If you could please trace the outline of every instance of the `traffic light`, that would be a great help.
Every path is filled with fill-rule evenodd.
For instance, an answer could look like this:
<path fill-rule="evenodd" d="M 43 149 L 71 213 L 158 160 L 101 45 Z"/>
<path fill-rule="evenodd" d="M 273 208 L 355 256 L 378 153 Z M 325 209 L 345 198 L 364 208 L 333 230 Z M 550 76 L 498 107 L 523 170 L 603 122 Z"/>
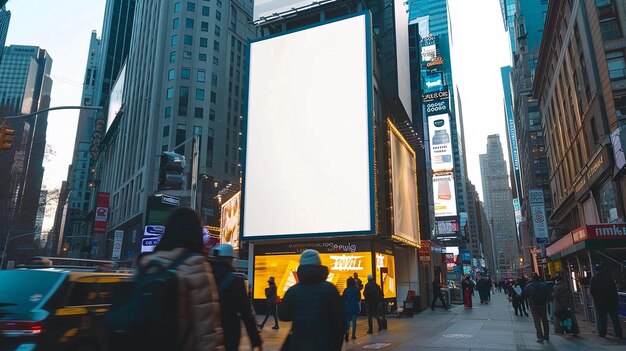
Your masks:
<path fill-rule="evenodd" d="M 158 190 L 166 190 L 170 189 L 177 190 L 183 189 L 184 183 L 184 169 L 186 165 L 185 158 L 184 156 L 170 151 L 166 151 L 161 154 L 159 172 L 159 179 Z"/>
<path fill-rule="evenodd" d="M 13 137 L 14 133 L 14 130 L 8 128 L 8 124 L 5 120 L 2 125 L 0 127 L 0 150 L 10 150 L 12 146 Z"/>

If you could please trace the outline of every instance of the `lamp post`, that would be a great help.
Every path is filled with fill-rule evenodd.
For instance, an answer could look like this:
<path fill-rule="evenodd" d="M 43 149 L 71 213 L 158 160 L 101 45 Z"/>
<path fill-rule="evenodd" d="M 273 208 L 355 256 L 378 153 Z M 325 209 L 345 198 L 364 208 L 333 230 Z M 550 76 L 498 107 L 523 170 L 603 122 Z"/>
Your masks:
<path fill-rule="evenodd" d="M 7 252 L 8 243 L 14 239 L 21 237 L 38 234 L 42 232 L 33 232 L 16 235 L 11 237 L 10 235 L 10 231 L 9 231 L 6 236 L 3 248 L 3 252 L 2 257 L 0 261 L 0 270 L 4 266 L 4 262 L 7 255 L 6 250 Z"/>

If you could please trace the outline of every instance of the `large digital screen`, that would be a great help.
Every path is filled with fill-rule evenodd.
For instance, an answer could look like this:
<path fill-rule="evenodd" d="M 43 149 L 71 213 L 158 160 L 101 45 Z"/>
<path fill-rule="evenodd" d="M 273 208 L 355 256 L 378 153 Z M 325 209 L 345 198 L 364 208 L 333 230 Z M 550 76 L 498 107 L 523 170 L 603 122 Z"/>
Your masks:
<path fill-rule="evenodd" d="M 454 177 L 452 172 L 448 172 L 446 173 L 433 174 L 433 191 L 435 216 L 436 218 L 443 217 L 456 216 L 457 214 L 455 191 Z"/>
<path fill-rule="evenodd" d="M 409 37 L 408 32 L 409 18 L 408 3 L 404 0 L 394 0 L 395 33 L 396 35 L 396 56 L 397 66 L 398 88 L 398 95 L 408 115 L 409 119 L 412 119 L 411 93 L 410 78 Z"/>
<path fill-rule="evenodd" d="M 253 42 L 250 46 L 248 99 L 246 121 L 242 214 L 243 238 L 264 238 L 284 236 L 311 236 L 345 234 L 374 234 L 373 157 L 373 131 L 371 109 L 371 76 L 370 49 L 371 27 L 368 13 Z"/>
<path fill-rule="evenodd" d="M 393 224 L 394 234 L 412 242 L 419 243 L 419 237 L 418 196 L 416 164 L 416 157 L 414 152 L 396 128 L 389 121 L 389 136 L 390 140 L 392 191 L 393 207 Z"/>
<path fill-rule="evenodd" d="M 264 17 L 272 17 L 276 14 L 279 14 L 298 9 L 302 9 L 317 4 L 317 1 L 309 0 L 254 0 L 253 16 L 255 21 L 261 20 L 263 16 Z"/>
<path fill-rule="evenodd" d="M 428 121 L 430 141 L 430 150 L 432 170 L 434 173 L 453 170 L 454 166 L 453 159 L 452 140 L 450 124 L 450 119 L 448 114 L 440 114 L 428 116 Z"/>
<path fill-rule="evenodd" d="M 295 253 L 285 255 L 261 255 L 255 256 L 254 269 L 254 289 L 253 293 L 254 299 L 265 299 L 265 291 L 269 277 L 274 277 L 277 285 L 277 293 L 282 298 L 287 290 L 298 282 L 297 271 L 300 255 Z M 357 272 L 364 286 L 367 282 L 367 274 L 373 274 L 372 252 L 355 252 L 349 253 L 339 252 L 337 253 L 320 253 L 321 263 L 329 269 L 328 281 L 335 285 L 341 294 L 346 287 L 347 279 Z M 391 298 L 396 297 L 395 265 L 394 256 L 376 252 L 375 259 L 375 266 L 378 273 L 381 267 L 387 267 L 388 273 L 385 277 L 383 288 L 385 298 Z M 377 283 L 381 285 L 380 274 L 376 273 Z"/>
<path fill-rule="evenodd" d="M 117 114 L 120 110 L 122 106 L 123 100 L 123 93 L 125 85 L 126 65 L 125 63 L 120 71 L 120 73 L 110 93 L 108 109 L 106 129 L 107 131 L 113 122 Z"/>
<path fill-rule="evenodd" d="M 220 243 L 227 243 L 232 245 L 235 250 L 239 249 L 240 214 L 240 205 L 241 193 L 239 192 L 221 206 L 220 236 Z"/>

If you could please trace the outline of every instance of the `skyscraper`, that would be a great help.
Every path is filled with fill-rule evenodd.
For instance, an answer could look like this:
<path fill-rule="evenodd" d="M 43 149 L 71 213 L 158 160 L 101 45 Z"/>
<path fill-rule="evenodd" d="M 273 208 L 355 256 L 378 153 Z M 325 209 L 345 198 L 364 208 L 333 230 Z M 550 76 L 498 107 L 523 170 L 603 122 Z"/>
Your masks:
<path fill-rule="evenodd" d="M 6 6 L 1 6 L 0 9 L 0 63 L 2 60 L 2 58 L 6 40 L 11 16 L 11 12 L 6 10 Z"/>
<path fill-rule="evenodd" d="M 0 182 L 0 223 L 12 223 L 11 227 L 4 225 L 0 226 L 0 233 L 3 237 L 10 232 L 17 233 L 35 232 L 36 218 L 40 205 L 41 188 L 43 177 L 43 161 L 45 149 L 47 122 L 47 112 L 11 120 L 8 126 L 16 131 L 11 150 L 0 153 L 0 164 L 8 166 L 2 167 L 0 179 L 7 180 Z M 50 76 L 52 60 L 45 50 L 33 46 L 11 45 L 5 49 L 3 59 L 0 65 L 0 114 L 6 116 L 28 114 L 49 107 L 52 82 Z M 26 237 L 13 241 L 11 247 L 15 250 L 8 250 L 9 257 L 23 259 L 33 252 L 33 237 Z"/>
<path fill-rule="evenodd" d="M 110 193 L 110 202 L 107 233 L 112 236 L 115 229 L 125 232 L 122 256 L 126 257 L 139 252 L 142 235 L 147 218 L 148 203 L 158 189 L 158 155 L 163 151 L 177 151 L 191 160 L 192 149 L 190 140 L 195 135 L 200 136 L 199 173 L 215 180 L 208 185 L 214 187 L 230 183 L 238 184 L 240 175 L 239 157 L 241 118 L 243 103 L 245 53 L 247 41 L 256 35 L 251 23 L 252 1 L 189 2 L 149 0 L 137 3 L 126 66 L 126 75 L 122 98 L 122 107 L 107 132 L 98 161 L 94 182 L 100 192 Z M 189 181 L 185 189 L 176 193 L 182 197 L 182 204 L 190 204 Z M 211 217 L 219 215 L 210 212 Z"/>
<path fill-rule="evenodd" d="M 518 248 L 518 242 L 512 198 L 511 189 L 509 185 L 506 162 L 504 160 L 500 136 L 496 134 L 487 136 L 487 153 L 479 156 L 480 162 L 485 210 L 493 238 L 496 261 L 495 269 L 498 277 L 502 277 L 513 272 L 513 270 L 518 268 L 519 253 Z"/>

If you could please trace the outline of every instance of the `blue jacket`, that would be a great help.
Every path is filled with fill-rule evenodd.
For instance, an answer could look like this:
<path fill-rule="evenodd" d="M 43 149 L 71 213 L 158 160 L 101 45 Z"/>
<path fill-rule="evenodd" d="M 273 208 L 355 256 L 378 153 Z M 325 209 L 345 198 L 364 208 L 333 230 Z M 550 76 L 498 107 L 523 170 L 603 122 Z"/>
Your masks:
<path fill-rule="evenodd" d="M 349 317 L 359 314 L 359 310 L 361 295 L 358 289 L 353 287 L 347 287 L 343 292 L 342 298 L 343 300 L 346 316 Z"/>

